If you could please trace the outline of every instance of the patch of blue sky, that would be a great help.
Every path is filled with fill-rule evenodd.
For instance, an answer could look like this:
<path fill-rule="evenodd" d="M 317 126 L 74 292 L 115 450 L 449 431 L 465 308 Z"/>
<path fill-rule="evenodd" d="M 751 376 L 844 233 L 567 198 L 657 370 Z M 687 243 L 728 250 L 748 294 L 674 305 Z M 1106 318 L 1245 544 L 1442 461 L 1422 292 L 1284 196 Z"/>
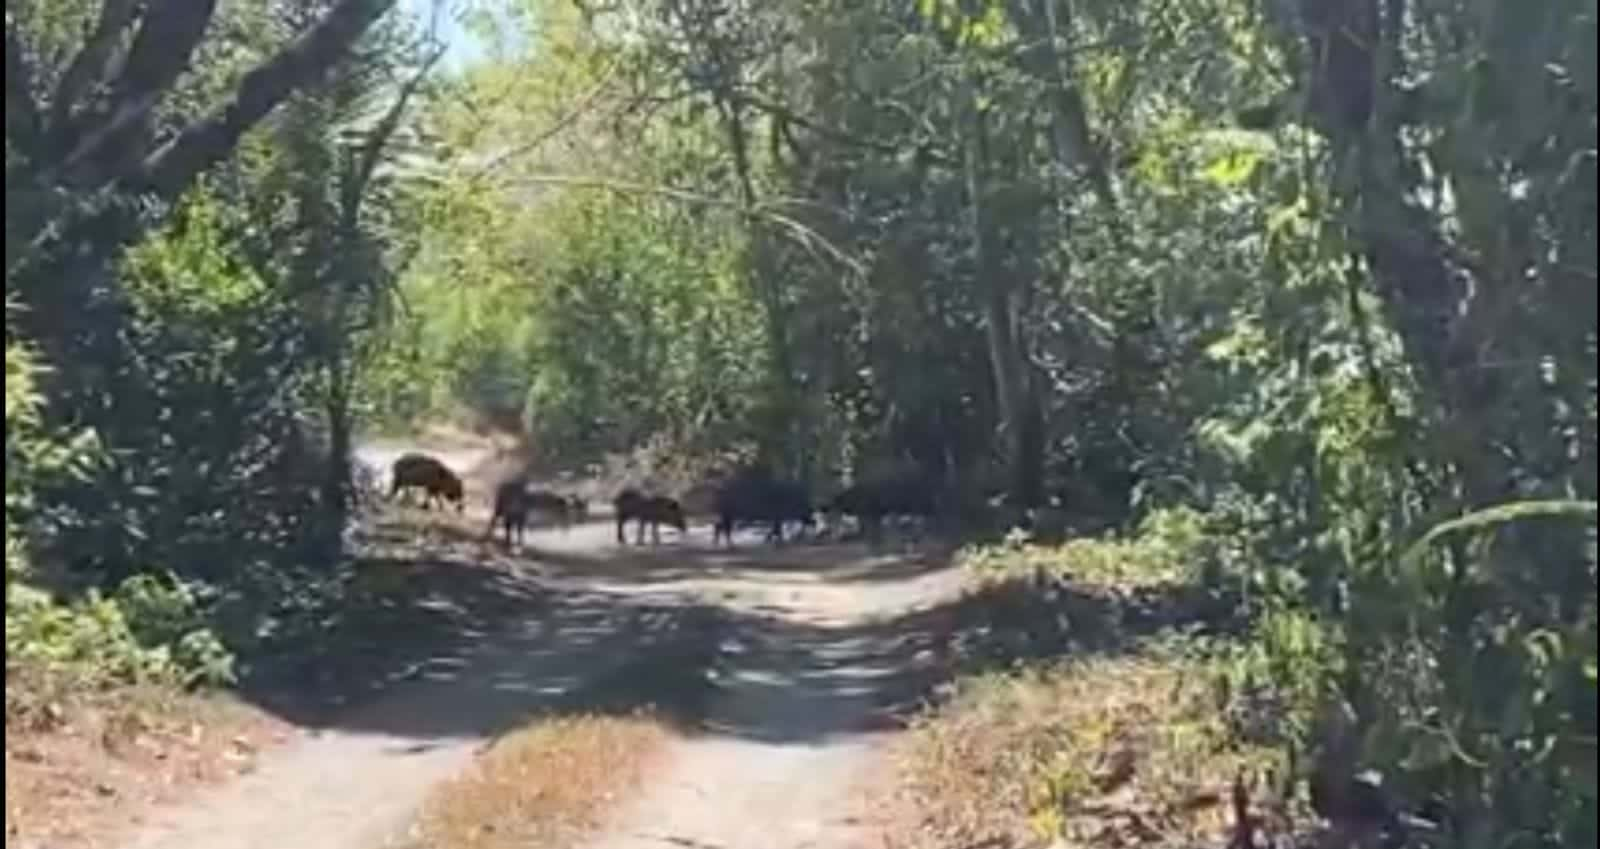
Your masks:
<path fill-rule="evenodd" d="M 428 31 L 430 27 L 445 45 L 444 65 L 452 70 L 458 71 L 484 60 L 493 53 L 512 49 L 519 40 L 520 29 L 515 20 L 516 10 L 525 4 L 498 0 L 401 0 L 398 11 L 413 17 L 421 31 Z"/>

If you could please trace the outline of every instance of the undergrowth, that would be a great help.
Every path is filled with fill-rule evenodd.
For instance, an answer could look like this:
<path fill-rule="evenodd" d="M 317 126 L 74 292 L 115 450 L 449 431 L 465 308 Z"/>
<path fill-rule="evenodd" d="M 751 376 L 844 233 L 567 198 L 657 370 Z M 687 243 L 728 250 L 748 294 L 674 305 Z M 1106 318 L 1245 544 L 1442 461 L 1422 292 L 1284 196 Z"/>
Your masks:
<path fill-rule="evenodd" d="M 1064 840 L 1067 846 L 1145 845 L 1162 846 L 1219 845 L 1232 825 L 1228 785 L 1239 772 L 1262 776 L 1283 766 L 1270 746 L 1240 743 L 1217 707 L 1211 678 L 1220 663 L 1192 646 L 1176 643 L 1133 656 L 1084 658 L 965 678 L 945 707 L 916 721 L 899 749 L 897 763 L 907 800 L 918 813 L 915 828 L 905 829 L 896 847 L 939 847 L 981 845 L 1033 846 Z"/>
<path fill-rule="evenodd" d="M 56 601 L 43 591 L 22 583 L 8 588 L 6 619 L 7 680 L 6 705 L 8 728 L 14 721 L 33 728 L 49 724 L 76 694 L 100 692 L 124 685 L 163 685 L 176 688 L 227 683 L 233 679 L 233 657 L 203 621 L 193 598 L 183 585 L 149 576 L 135 576 L 107 597 L 92 589 L 84 599 L 66 603 Z"/>
<path fill-rule="evenodd" d="M 890 845 L 903 849 L 984 845 L 1027 847 L 1225 845 L 1236 823 L 1232 782 L 1243 777 L 1252 817 L 1287 830 L 1304 817 L 1294 808 L 1285 741 L 1306 723 L 1318 682 L 1330 669 L 1327 648 L 1312 625 L 1287 614 L 1247 618 L 1238 587 L 1214 577 L 1225 570 L 1226 549 L 1205 516 L 1188 509 L 1152 512 L 1134 533 L 1038 546 L 1016 536 L 1001 545 L 967 550 L 962 556 L 973 585 L 960 610 L 953 651 L 962 672 L 941 703 L 916 720 L 896 753 L 899 823 Z"/>
<path fill-rule="evenodd" d="M 180 687 L 231 682 L 234 660 L 204 620 L 202 606 L 189 586 L 170 576 L 140 575 L 124 580 L 110 595 L 91 589 L 79 598 L 63 600 L 41 586 L 30 556 L 30 533 L 46 523 L 34 498 L 35 489 L 44 483 L 78 474 L 97 458 L 93 439 L 51 431 L 43 422 L 37 380 L 45 370 L 31 349 L 19 343 L 8 343 L 6 353 L 6 728 L 40 728 L 59 722 L 73 698 L 125 685 L 160 685 Z"/>

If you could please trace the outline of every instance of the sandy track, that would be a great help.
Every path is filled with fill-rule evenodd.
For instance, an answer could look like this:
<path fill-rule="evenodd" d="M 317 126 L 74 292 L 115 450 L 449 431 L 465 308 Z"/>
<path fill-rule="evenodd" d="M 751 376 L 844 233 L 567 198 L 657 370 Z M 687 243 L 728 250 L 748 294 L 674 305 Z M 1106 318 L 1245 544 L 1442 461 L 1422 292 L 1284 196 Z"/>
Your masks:
<path fill-rule="evenodd" d="M 746 539 L 734 554 L 707 547 L 705 527 L 656 549 L 617 549 L 608 521 L 570 530 L 533 533 L 525 564 L 553 598 L 509 630 L 454 656 L 434 658 L 378 700 L 339 719 L 329 727 L 263 757 L 254 773 L 153 817 L 126 849 L 373 849 L 409 821 L 430 788 L 462 770 L 483 744 L 537 707 L 624 662 L 639 643 L 620 621 L 633 604 L 710 602 L 726 613 L 717 690 L 704 731 L 673 745 L 644 795 L 619 804 L 587 849 L 790 849 L 850 846 L 859 826 L 847 818 L 853 779 L 866 771 L 886 730 L 885 710 L 913 689 L 929 662 L 929 634 L 912 611 L 948 595 L 955 586 L 950 570 L 838 546 L 795 546 L 775 551 Z M 442 453 L 456 468 L 481 470 L 494 462 L 489 450 L 458 449 Z M 401 446 L 364 451 L 366 462 L 384 466 Z"/>
<path fill-rule="evenodd" d="M 932 629 L 916 622 L 916 611 L 949 596 L 957 586 L 948 570 L 932 570 L 919 576 L 878 580 L 862 552 L 830 547 L 803 552 L 762 552 L 758 558 L 778 570 L 751 568 L 700 579 L 696 595 L 715 598 L 740 622 L 724 639 L 720 698 L 714 702 L 703 733 L 675 743 L 645 794 L 622 805 L 585 849 L 832 849 L 863 845 L 870 832 L 856 817 L 860 784 L 895 727 L 887 712 L 916 693 L 924 672 L 933 674 Z M 860 568 L 856 581 L 829 579 L 841 564 Z M 880 569 L 903 565 L 893 559 L 881 559 Z"/>
<path fill-rule="evenodd" d="M 268 754 L 254 773 L 212 791 L 180 809 L 161 812 L 128 847 L 143 849 L 370 849 L 408 820 L 430 787 L 461 770 L 482 743 L 539 703 L 564 693 L 606 662 L 608 642 L 618 639 L 574 615 L 497 639 L 492 647 L 461 658 L 442 658 L 423 667 L 418 680 L 401 685 L 377 702 L 340 720 L 338 727 L 313 733 L 282 750 Z M 426 730 L 444 724 L 466 729 L 446 732 Z"/>
<path fill-rule="evenodd" d="M 534 611 L 506 631 L 488 637 L 468 651 L 432 657 L 377 700 L 340 716 L 328 726 L 264 756 L 250 775 L 207 791 L 182 805 L 156 811 L 125 846 L 134 849 L 370 849 L 406 823 L 431 787 L 461 770 L 484 742 L 535 708 L 570 691 L 586 677 L 627 656 L 617 609 L 575 598 Z M 492 448 L 465 446 L 430 446 L 429 451 L 469 475 L 494 461 Z M 411 445 L 378 443 L 363 446 L 357 458 L 376 469 L 384 469 Z M 604 541 L 598 533 L 584 530 L 588 546 Z"/>

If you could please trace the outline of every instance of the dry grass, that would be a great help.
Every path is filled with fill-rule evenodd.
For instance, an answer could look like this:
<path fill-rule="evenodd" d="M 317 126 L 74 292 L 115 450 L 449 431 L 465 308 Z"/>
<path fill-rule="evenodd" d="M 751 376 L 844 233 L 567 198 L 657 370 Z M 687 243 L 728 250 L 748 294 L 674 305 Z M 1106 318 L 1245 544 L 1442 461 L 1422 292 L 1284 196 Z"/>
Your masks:
<path fill-rule="evenodd" d="M 155 806 L 185 797 L 205 785 L 220 782 L 254 768 L 257 753 L 294 733 L 285 723 L 225 697 L 184 695 L 161 689 L 127 688 L 83 697 L 58 710 L 54 726 L 45 728 L 8 722 L 5 754 L 6 846 L 69 849 L 112 845 Z"/>
<path fill-rule="evenodd" d="M 465 773 L 435 790 L 406 834 L 385 844 L 400 849 L 519 849 L 534 846 L 551 849 L 568 846 L 599 824 L 599 817 L 609 802 L 632 793 L 642 782 L 652 759 L 673 736 L 667 724 L 646 713 L 627 716 L 544 717 L 499 740 Z"/>
<path fill-rule="evenodd" d="M 975 584 L 957 608 L 949 649 L 959 668 L 970 670 L 943 705 L 919 717 L 899 744 L 884 784 L 893 790 L 878 802 L 890 849 L 1222 845 L 1232 824 L 1229 785 L 1241 767 L 1265 765 L 1269 753 L 1236 745 L 1214 696 L 1215 664 L 1175 634 L 1227 610 L 1191 581 L 1192 560 L 1202 541 L 1192 520 L 1165 515 L 1136 539 L 1075 539 L 1060 545 L 1008 545 L 965 551 L 962 560 Z"/>
<path fill-rule="evenodd" d="M 947 706 L 916 721 L 895 752 L 894 798 L 885 804 L 896 812 L 895 835 L 887 844 L 898 849 L 991 845 L 996 847 L 1161 846 L 1223 845 L 1233 819 L 1228 799 L 1231 781 L 1241 768 L 1259 769 L 1269 762 L 1268 752 L 1234 745 L 1214 704 L 1204 662 L 1174 654 L 1086 660 L 1012 674 L 966 680 Z"/>

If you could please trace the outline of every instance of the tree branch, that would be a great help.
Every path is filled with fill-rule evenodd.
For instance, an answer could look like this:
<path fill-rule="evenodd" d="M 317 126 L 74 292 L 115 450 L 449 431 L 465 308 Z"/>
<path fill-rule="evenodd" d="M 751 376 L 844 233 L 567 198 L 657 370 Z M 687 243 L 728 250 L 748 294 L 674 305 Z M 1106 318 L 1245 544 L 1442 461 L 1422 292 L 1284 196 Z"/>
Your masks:
<path fill-rule="evenodd" d="M 391 8 L 395 0 L 342 0 L 316 25 L 263 64 L 244 75 L 232 97 L 205 118 L 186 127 L 178 135 L 148 156 L 138 174 L 124 182 L 131 188 L 169 198 L 179 195 L 198 175 L 228 155 L 245 133 L 292 93 L 318 79 L 379 18 Z"/>
<path fill-rule="evenodd" d="M 80 228 L 107 227 L 103 220 L 120 220 L 118 237 L 92 241 L 103 255 L 134 237 L 142 227 L 105 211 L 86 213 L 65 202 L 70 195 L 98 197 L 150 194 L 163 202 L 177 198 L 202 173 L 231 154 L 241 137 L 282 101 L 322 76 L 395 0 L 340 0 L 318 22 L 271 58 L 245 74 L 229 96 L 206 117 L 184 127 L 175 137 L 152 151 L 107 143 L 143 121 L 165 92 L 147 88 L 158 77 L 152 64 L 134 75 L 140 82 L 123 82 L 118 89 L 136 100 L 115 106 L 110 119 L 88 132 L 65 162 L 54 168 L 35 168 L 36 159 L 19 169 L 31 195 L 42 200 L 20 222 L 8 215 L 7 281 L 52 239 L 72 239 Z M 14 60 L 22 53 L 9 48 L 14 39 L 8 26 L 8 94 L 21 78 L 9 73 Z M 180 0 L 167 0 L 161 11 L 173 15 L 195 11 Z M 108 152 L 97 168 L 72 169 L 95 151 Z M 193 33 L 193 21 L 182 27 L 167 19 L 167 23 Z M 156 33 L 160 21 L 149 23 L 149 33 Z M 8 174 L 8 200 L 12 193 L 12 174 Z M 13 243 L 29 247 L 13 252 L 9 246 Z M 175 71 L 170 62 L 159 62 L 169 72 Z M 216 0 L 198 0 L 211 9 Z M 16 106 L 8 100 L 8 113 Z"/>
<path fill-rule="evenodd" d="M 113 87 L 113 101 L 121 102 L 167 90 L 186 68 L 215 12 L 217 0 L 158 0 L 141 18 L 138 30 Z"/>
<path fill-rule="evenodd" d="M 217 0 L 163 0 L 143 15 L 126 59 L 117 70 L 110 98 L 94 119 L 86 123 L 83 137 L 62 140 L 63 147 L 72 144 L 61 170 L 69 173 L 93 162 L 101 166 L 79 175 L 82 182 L 95 185 L 111 177 L 117 170 L 116 159 L 127 155 L 139 130 L 145 126 L 151 111 L 187 67 L 215 11 Z"/>
<path fill-rule="evenodd" d="M 891 156 L 897 156 L 905 152 L 904 148 L 892 143 L 875 141 L 859 137 L 834 128 L 827 127 L 780 104 L 743 92 L 733 92 L 729 97 L 741 105 L 756 109 L 834 142 L 845 146 L 871 150 Z M 949 168 L 957 167 L 955 162 L 930 148 L 925 151 L 930 163 Z"/>
<path fill-rule="evenodd" d="M 41 129 L 39 109 L 33 93 L 33 71 L 25 55 L 21 41 L 14 28 L 9 13 L 6 20 L 5 45 L 6 129 L 7 138 L 27 157 L 36 150 Z"/>
<path fill-rule="evenodd" d="M 63 73 L 51 99 L 50 131 L 57 140 L 71 138 L 69 126 L 74 111 L 83 95 L 95 85 L 105 81 L 109 73 L 112 54 L 125 30 L 131 25 L 140 4 L 137 0 L 104 0 L 95 25 L 86 35 L 84 43 Z"/>
<path fill-rule="evenodd" d="M 352 180 L 346 187 L 345 209 L 348 220 L 343 223 L 346 229 L 353 229 L 356 223 L 355 219 L 359 213 L 359 200 L 379 164 L 384 148 L 398 127 L 409 102 L 433 68 L 444 56 L 445 48 L 441 45 L 430 53 L 414 75 L 403 84 L 394 103 L 372 129 L 360 152 L 360 158 Z"/>
<path fill-rule="evenodd" d="M 1102 202 L 1113 212 L 1119 206 L 1114 184 L 1102 150 L 1090 125 L 1088 112 L 1078 80 L 1073 55 L 1057 48 L 1063 32 L 1071 33 L 1075 27 L 1070 4 L 1065 21 L 1059 18 L 1055 2 L 1042 3 L 1042 19 L 1029 15 L 1022 16 L 1023 25 L 1039 31 L 1044 52 L 1038 74 L 1050 82 L 1052 127 L 1057 156 L 1083 170 Z"/>
<path fill-rule="evenodd" d="M 601 77 L 579 100 L 577 104 L 570 109 L 550 126 L 530 140 L 495 156 L 480 166 L 475 176 L 480 176 L 514 158 L 535 150 L 560 133 L 585 114 L 588 110 L 608 89 L 620 63 L 614 61 L 602 72 Z"/>

